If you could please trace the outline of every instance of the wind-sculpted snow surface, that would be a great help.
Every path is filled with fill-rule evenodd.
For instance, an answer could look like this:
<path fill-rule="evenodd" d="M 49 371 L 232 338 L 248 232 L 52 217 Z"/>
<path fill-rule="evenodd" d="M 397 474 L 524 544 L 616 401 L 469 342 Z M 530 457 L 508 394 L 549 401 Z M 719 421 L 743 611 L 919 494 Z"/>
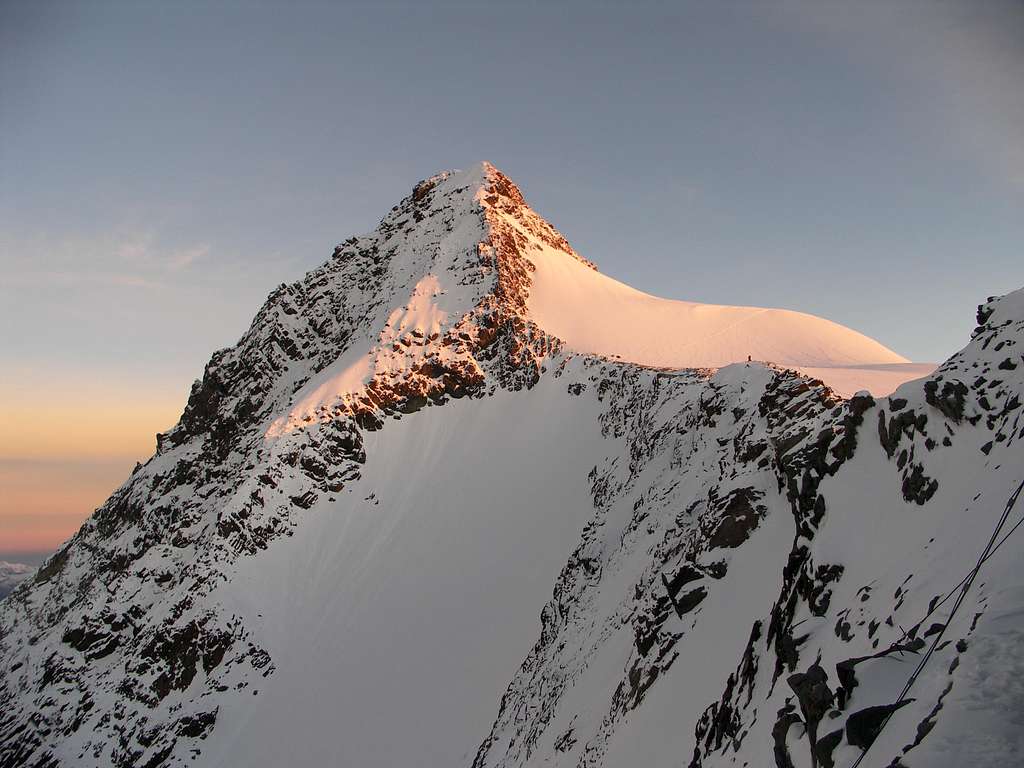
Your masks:
<path fill-rule="evenodd" d="M 687 313 L 728 319 L 720 337 L 817 370 L 905 364 L 877 343 L 815 317 L 779 312 L 787 336 L 735 336 L 734 322 L 752 310 L 662 302 L 600 277 L 495 168 L 485 165 L 423 181 L 369 235 L 345 241 L 324 266 L 273 293 L 237 346 L 215 353 L 176 427 L 158 438 L 157 451 L 32 579 L 0 605 L 0 766 L 113 765 L 591 766 L 848 765 L 870 744 L 866 765 L 1004 765 L 1020 761 L 1022 584 L 1014 538 L 991 558 L 912 692 L 913 701 L 889 709 L 922 649 L 950 618 L 943 597 L 970 568 L 1021 475 L 1024 292 L 984 304 L 972 343 L 931 375 L 878 400 L 866 393 L 845 400 L 819 381 L 771 363 L 659 369 L 655 353 L 716 347 Z M 616 349 L 589 349 L 588 323 L 617 312 L 653 319 L 634 343 L 611 333 Z"/>

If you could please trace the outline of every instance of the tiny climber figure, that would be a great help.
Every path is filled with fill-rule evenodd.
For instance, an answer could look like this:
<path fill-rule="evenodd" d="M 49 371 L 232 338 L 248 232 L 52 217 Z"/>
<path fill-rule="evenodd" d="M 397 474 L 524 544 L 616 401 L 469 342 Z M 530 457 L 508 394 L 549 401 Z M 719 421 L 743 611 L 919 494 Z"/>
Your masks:
<path fill-rule="evenodd" d="M 750 355 L 748 355 L 748 362 L 751 362 L 752 360 L 752 356 Z"/>

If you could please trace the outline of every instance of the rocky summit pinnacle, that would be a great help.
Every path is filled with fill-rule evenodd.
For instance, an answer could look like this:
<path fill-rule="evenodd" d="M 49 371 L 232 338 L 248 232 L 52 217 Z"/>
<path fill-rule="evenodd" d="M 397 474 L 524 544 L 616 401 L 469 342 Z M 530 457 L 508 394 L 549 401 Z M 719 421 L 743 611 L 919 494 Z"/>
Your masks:
<path fill-rule="evenodd" d="M 868 749 L 865 766 L 1006 765 L 1024 751 L 1015 720 L 1020 694 L 1008 675 L 1024 645 L 1024 582 L 1009 538 L 962 601 L 944 600 L 977 559 L 1019 481 L 1024 436 L 1024 291 L 985 301 L 969 344 L 939 367 L 912 364 L 874 340 L 823 319 L 789 310 L 710 305 L 654 298 L 603 275 L 527 204 L 517 187 L 492 165 L 421 180 L 372 233 L 341 242 L 322 266 L 272 292 L 237 345 L 213 354 L 176 425 L 157 439 L 156 449 L 63 547 L 0 604 L 0 766 L 398 766 L 849 765 Z M 910 697 L 893 702 L 912 665 L 929 653 Z"/>

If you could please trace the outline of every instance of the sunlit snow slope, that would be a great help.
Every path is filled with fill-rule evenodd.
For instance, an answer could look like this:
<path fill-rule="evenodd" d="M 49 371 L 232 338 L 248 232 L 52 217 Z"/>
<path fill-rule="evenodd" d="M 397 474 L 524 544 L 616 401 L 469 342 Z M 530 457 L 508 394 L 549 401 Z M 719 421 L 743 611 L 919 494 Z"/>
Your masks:
<path fill-rule="evenodd" d="M 520 230 L 533 247 L 526 254 L 533 267 L 528 306 L 530 318 L 542 329 L 564 341 L 571 349 L 649 366 L 669 368 L 715 368 L 749 359 L 796 368 L 824 381 L 846 397 L 864 388 L 877 395 L 888 394 L 905 381 L 923 376 L 936 368 L 929 364 L 915 364 L 871 338 L 828 320 L 804 313 L 780 309 L 704 304 L 656 297 L 637 290 L 603 274 L 572 251 L 566 243 L 541 243 L 527 230 Z M 526 220 L 537 216 L 527 208 Z"/>
<path fill-rule="evenodd" d="M 663 299 L 636 290 L 598 272 L 556 250 L 548 248 L 529 257 L 536 267 L 530 297 L 530 314 L 541 327 L 567 342 L 574 349 L 659 367 L 718 367 L 751 358 L 786 366 L 828 367 L 870 364 L 896 364 L 910 362 L 874 340 L 835 323 L 811 315 L 786 310 L 704 304 Z"/>

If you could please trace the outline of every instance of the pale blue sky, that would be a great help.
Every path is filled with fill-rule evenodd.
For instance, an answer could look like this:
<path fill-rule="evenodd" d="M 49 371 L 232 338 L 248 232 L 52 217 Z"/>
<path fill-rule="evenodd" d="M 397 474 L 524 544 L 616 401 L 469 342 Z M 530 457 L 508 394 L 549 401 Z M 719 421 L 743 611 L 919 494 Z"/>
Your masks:
<path fill-rule="evenodd" d="M 6 1 L 0 7 L 0 321 L 5 329 L 0 366 L 27 383 L 45 375 L 185 391 L 213 349 L 236 340 L 273 284 L 299 277 L 351 234 L 366 231 L 423 176 L 488 158 L 520 184 L 531 203 L 604 271 L 645 291 L 690 300 L 788 307 L 820 314 L 863 331 L 915 360 L 940 360 L 965 343 L 980 299 L 1024 285 L 1024 6 L 1020 3 L 580 3 L 43 3 Z"/>

